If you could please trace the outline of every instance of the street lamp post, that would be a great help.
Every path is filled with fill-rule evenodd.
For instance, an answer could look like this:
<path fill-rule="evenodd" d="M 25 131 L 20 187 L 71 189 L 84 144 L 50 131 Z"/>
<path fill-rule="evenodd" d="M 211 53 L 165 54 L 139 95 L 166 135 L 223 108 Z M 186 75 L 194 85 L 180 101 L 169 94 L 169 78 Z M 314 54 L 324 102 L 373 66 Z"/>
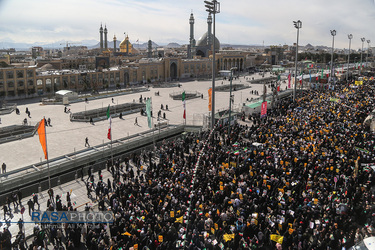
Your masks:
<path fill-rule="evenodd" d="M 333 63 L 334 43 L 334 37 L 336 34 L 336 30 L 332 30 L 330 31 L 333 39 L 332 41 L 332 45 L 331 60 L 331 78 L 334 84 L 334 72 Z"/>
<path fill-rule="evenodd" d="M 369 40 L 367 40 L 368 46 L 366 60 L 366 69 L 368 67 L 368 63 L 369 49 L 370 48 L 369 45 L 371 41 Z"/>
<path fill-rule="evenodd" d="M 349 42 L 349 46 L 348 59 L 347 69 L 346 80 L 348 83 L 349 68 L 350 58 L 350 54 L 351 40 L 353 37 L 353 35 L 351 34 L 348 35 Z"/>
<path fill-rule="evenodd" d="M 204 1 L 206 9 L 206 11 L 213 15 L 213 50 L 212 71 L 212 88 L 211 109 L 211 127 L 213 130 L 215 123 L 215 69 L 216 71 L 215 66 L 216 65 L 215 58 L 215 42 L 216 38 L 215 29 L 215 14 L 220 13 L 220 4 L 217 0 L 214 0 L 210 1 Z M 207 34 L 210 35 L 212 34 Z"/>
<path fill-rule="evenodd" d="M 363 46 L 366 39 L 364 38 L 365 37 L 361 38 L 362 43 L 361 54 L 361 59 L 360 72 L 360 76 L 362 73 L 362 67 L 363 59 L 362 61 L 363 55 Z"/>
<path fill-rule="evenodd" d="M 235 70 L 238 68 L 236 67 L 232 67 L 230 70 L 230 90 L 229 107 L 229 116 L 228 131 L 228 135 L 230 136 L 231 120 L 231 112 L 232 96 L 232 82 L 233 74 L 233 70 Z"/>
<path fill-rule="evenodd" d="M 293 21 L 294 25 L 294 26 L 297 30 L 297 42 L 296 47 L 295 64 L 295 77 L 294 86 L 293 97 L 293 101 L 295 101 L 296 97 L 296 93 L 297 77 L 297 66 L 298 54 L 298 50 L 299 34 L 299 29 L 302 28 L 302 23 L 299 19 L 298 21 Z"/>

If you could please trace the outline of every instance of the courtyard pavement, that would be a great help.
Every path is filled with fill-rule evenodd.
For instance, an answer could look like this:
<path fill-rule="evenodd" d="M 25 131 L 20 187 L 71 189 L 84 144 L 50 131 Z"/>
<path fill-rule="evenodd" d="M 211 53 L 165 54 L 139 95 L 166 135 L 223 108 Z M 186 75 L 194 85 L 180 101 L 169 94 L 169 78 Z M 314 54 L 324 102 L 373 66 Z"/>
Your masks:
<path fill-rule="evenodd" d="M 88 137 L 90 146 L 96 146 L 108 141 L 107 136 L 109 122 L 105 120 L 97 122 L 93 125 L 87 122 L 71 122 L 69 118 L 69 113 L 64 113 L 64 105 L 44 105 L 40 102 L 17 105 L 20 111 L 20 116 L 14 112 L 10 114 L 1 116 L 1 121 L 0 128 L 16 124 L 20 126 L 26 117 L 30 125 L 36 125 L 43 117 L 51 119 L 51 126 L 46 127 L 48 155 L 50 159 L 80 150 L 85 148 L 85 138 Z M 185 82 L 181 83 L 181 87 L 165 88 L 156 88 L 150 87 L 149 91 L 145 92 L 118 96 L 113 97 L 113 103 L 111 97 L 92 101 L 75 103 L 69 105 L 71 112 L 78 112 L 87 110 L 100 108 L 107 109 L 108 105 L 114 105 L 131 102 L 138 102 L 140 97 L 152 97 L 152 102 L 153 116 L 155 117 L 160 109 L 162 104 L 165 107 L 161 114 L 165 113 L 167 122 L 174 125 L 183 124 L 183 106 L 181 100 L 173 100 L 169 95 L 174 92 L 191 91 L 196 91 L 203 94 L 203 99 L 199 98 L 191 99 L 186 100 L 186 111 L 187 117 L 186 124 L 191 125 L 196 124 L 201 122 L 197 117 L 202 114 L 209 115 L 208 106 L 208 90 L 211 86 L 212 80 L 200 81 Z M 7 167 L 7 171 L 13 170 L 34 164 L 44 160 L 43 152 L 39 142 L 39 138 L 37 134 L 35 136 L 16 141 L 0 144 L 0 166 L 4 161 Z M 124 115 L 122 119 L 116 118 L 112 119 L 112 136 L 114 140 L 138 133 L 149 129 L 147 125 L 147 116 L 140 116 L 140 112 L 135 114 Z M 233 91 L 234 99 L 234 106 L 238 107 L 248 99 L 257 98 L 260 96 L 250 94 L 251 90 L 257 90 L 261 95 L 263 87 L 263 84 L 250 84 L 243 76 L 236 80 L 233 80 L 233 84 L 238 83 L 242 83 L 250 85 L 250 88 Z M 229 92 L 216 92 L 215 99 L 216 110 L 221 110 L 228 109 L 229 105 Z M 216 86 L 223 84 L 229 84 L 229 80 L 216 80 Z M 28 118 L 25 112 L 26 108 L 31 112 L 31 118 Z M 261 78 L 260 74 L 254 74 L 249 77 Z M 283 83 L 280 89 L 284 90 L 287 84 Z M 137 118 L 138 125 L 133 124 Z M 156 96 L 155 92 L 159 92 L 160 96 Z M 168 110 L 164 110 L 166 105 L 168 105 Z M 154 123 L 157 123 L 156 118 L 154 118 Z M 266 90 L 270 93 L 270 88 Z"/>
<path fill-rule="evenodd" d="M 85 145 L 85 138 L 88 137 L 91 146 L 99 145 L 107 141 L 108 121 L 101 121 L 94 124 L 79 122 L 70 122 L 68 113 L 64 113 L 64 105 L 43 105 L 39 102 L 19 105 L 20 115 L 13 113 L 2 116 L 0 127 L 22 124 L 23 119 L 27 118 L 30 124 L 34 125 L 44 117 L 51 119 L 51 126 L 46 128 L 47 132 L 47 145 L 50 159 L 83 149 Z M 108 105 L 115 105 L 134 101 L 138 102 L 140 96 L 152 98 L 152 105 L 154 118 L 162 105 L 168 105 L 168 110 L 162 110 L 162 115 L 166 112 L 166 118 L 171 125 L 183 124 L 183 106 L 181 100 L 173 100 L 169 95 L 174 92 L 190 91 L 196 91 L 203 94 L 203 98 L 197 98 L 186 101 L 187 124 L 196 124 L 193 118 L 203 114 L 208 115 L 208 90 L 211 86 L 212 80 L 207 81 L 200 81 L 182 82 L 181 87 L 165 88 L 157 88 L 149 87 L 151 91 L 114 97 L 114 104 L 111 97 L 94 101 L 75 103 L 69 106 L 72 112 L 77 112 L 92 109 L 102 108 L 106 109 Z M 43 160 L 43 152 L 39 142 L 40 137 L 36 136 L 16 141 L 0 144 L 0 166 L 4 161 L 7 166 L 7 171 L 13 170 L 36 163 Z M 123 119 L 116 118 L 112 120 L 112 135 L 114 140 L 148 130 L 147 117 L 137 113 L 123 116 Z M 71 191 L 71 199 L 78 211 L 83 211 L 87 202 L 93 209 L 97 210 L 97 204 L 94 200 L 87 197 L 85 183 L 79 179 L 54 187 L 55 194 L 62 196 L 62 200 L 66 205 L 66 193 Z M 248 99 L 261 97 L 250 93 L 256 89 L 261 95 L 263 88 L 263 84 L 249 84 L 242 75 L 238 80 L 233 80 L 233 84 L 242 83 L 249 85 L 249 88 L 233 91 L 234 99 L 234 106 L 240 107 Z M 21 218 L 20 207 L 16 210 L 11 204 L 12 214 L 11 223 L 7 225 L 3 221 L 4 216 L 2 208 L 0 212 L 0 227 L 8 226 L 13 237 L 12 242 L 18 232 L 18 226 L 16 222 Z M 229 92 L 216 92 L 216 110 L 229 109 Z M 39 196 L 40 210 L 45 210 L 48 197 L 47 191 L 43 191 Z M 26 210 L 24 214 L 24 221 L 31 221 L 28 211 L 27 201 L 33 197 L 23 197 L 22 203 Z M 26 236 L 32 235 L 34 223 L 25 223 Z M 104 181 L 112 175 L 104 169 L 102 172 Z M 217 80 L 216 85 L 229 84 L 228 80 Z M 30 119 L 25 112 L 27 107 L 32 114 Z M 246 77 L 260 78 L 260 74 L 254 74 Z M 281 89 L 285 90 L 287 83 L 282 83 Z M 133 125 L 136 117 L 139 125 Z M 160 96 L 154 95 L 159 91 Z M 27 241 L 30 243 L 32 239 Z"/>

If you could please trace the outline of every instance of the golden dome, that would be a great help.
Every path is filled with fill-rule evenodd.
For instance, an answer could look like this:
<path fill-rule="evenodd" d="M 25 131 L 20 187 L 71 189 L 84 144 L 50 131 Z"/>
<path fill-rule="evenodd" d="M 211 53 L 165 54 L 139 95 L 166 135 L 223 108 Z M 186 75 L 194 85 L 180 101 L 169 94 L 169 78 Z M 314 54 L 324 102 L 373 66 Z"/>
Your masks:
<path fill-rule="evenodd" d="M 129 43 L 129 38 L 127 35 L 126 37 L 120 44 L 120 46 L 126 46 L 127 44 L 131 45 L 130 41 Z"/>
<path fill-rule="evenodd" d="M 132 53 L 133 47 L 131 43 L 129 42 L 129 38 L 127 35 L 126 38 L 121 42 L 119 46 L 120 48 L 120 52 L 128 53 Z"/>

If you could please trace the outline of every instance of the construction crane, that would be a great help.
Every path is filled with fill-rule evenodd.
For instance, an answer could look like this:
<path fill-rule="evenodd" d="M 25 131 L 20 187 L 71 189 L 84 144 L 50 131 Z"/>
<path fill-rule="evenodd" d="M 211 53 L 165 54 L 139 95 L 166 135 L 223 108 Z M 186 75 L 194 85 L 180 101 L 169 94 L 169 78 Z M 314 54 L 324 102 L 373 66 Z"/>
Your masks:
<path fill-rule="evenodd" d="M 70 50 L 72 44 L 81 44 L 79 43 L 72 43 L 67 41 L 67 43 L 66 41 L 66 47 L 64 47 L 64 51 L 66 51 Z M 61 45 L 65 45 L 64 43 L 59 44 Z"/>

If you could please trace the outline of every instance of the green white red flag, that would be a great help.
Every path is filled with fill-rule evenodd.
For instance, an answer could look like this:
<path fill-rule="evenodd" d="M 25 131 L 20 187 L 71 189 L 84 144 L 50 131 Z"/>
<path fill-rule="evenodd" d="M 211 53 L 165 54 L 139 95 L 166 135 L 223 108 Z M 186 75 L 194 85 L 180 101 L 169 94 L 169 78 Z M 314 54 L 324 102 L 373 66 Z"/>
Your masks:
<path fill-rule="evenodd" d="M 185 99 L 186 97 L 185 90 L 182 94 L 182 99 L 184 111 L 183 116 L 183 117 L 186 121 L 186 103 Z"/>

